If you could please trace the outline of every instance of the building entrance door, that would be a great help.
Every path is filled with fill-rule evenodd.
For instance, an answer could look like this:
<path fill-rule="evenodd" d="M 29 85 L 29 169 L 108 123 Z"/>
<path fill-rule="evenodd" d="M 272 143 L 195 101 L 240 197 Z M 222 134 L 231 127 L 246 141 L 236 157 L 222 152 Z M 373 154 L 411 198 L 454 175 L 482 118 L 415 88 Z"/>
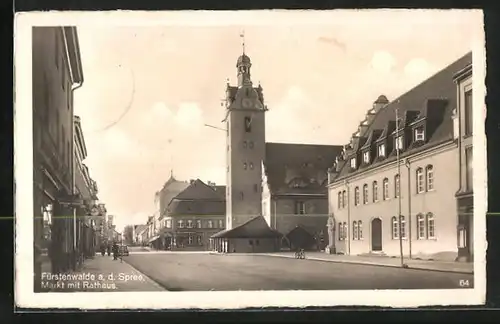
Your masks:
<path fill-rule="evenodd" d="M 382 222 L 380 218 L 376 218 L 372 220 L 371 225 L 371 241 L 372 251 L 382 251 Z"/>

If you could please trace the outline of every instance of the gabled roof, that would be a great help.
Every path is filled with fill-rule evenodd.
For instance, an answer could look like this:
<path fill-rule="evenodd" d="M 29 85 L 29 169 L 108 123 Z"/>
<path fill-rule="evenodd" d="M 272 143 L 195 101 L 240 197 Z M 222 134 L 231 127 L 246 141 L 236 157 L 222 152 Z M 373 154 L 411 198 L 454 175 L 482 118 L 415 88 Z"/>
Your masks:
<path fill-rule="evenodd" d="M 172 174 L 160 191 L 157 193 L 159 197 L 160 203 L 160 218 L 163 218 L 165 212 L 169 203 L 170 203 L 172 199 L 184 190 L 189 186 L 189 183 L 184 181 L 177 181 Z"/>
<path fill-rule="evenodd" d="M 391 135 L 391 131 L 395 129 L 396 111 L 396 107 L 399 107 L 399 117 L 404 122 L 411 122 L 420 116 L 424 116 L 435 119 L 430 123 L 435 123 L 431 132 L 427 131 L 427 142 L 418 148 L 418 150 L 423 150 L 444 142 L 453 138 L 453 127 L 452 116 L 453 110 L 457 105 L 456 99 L 457 87 L 453 79 L 455 74 L 459 71 L 470 65 L 472 61 L 472 53 L 470 52 L 465 55 L 412 89 L 379 110 L 366 130 L 364 134 L 368 134 L 375 129 L 383 129 L 380 139 L 387 135 Z M 339 161 L 339 172 L 336 177 L 335 181 L 347 177 L 351 174 L 347 158 L 343 161 Z M 393 161 L 396 157 L 390 157 L 375 164 L 379 165 Z M 412 149 L 402 152 L 403 156 L 412 153 Z"/>
<path fill-rule="evenodd" d="M 282 234 L 270 228 L 267 223 L 263 216 L 258 216 L 238 226 L 231 229 L 221 231 L 213 235 L 212 238 L 246 238 L 250 239 L 269 238 L 278 238 L 282 236 Z"/>
<path fill-rule="evenodd" d="M 187 215 L 194 214 L 199 215 L 216 216 L 225 215 L 226 206 L 225 203 L 225 196 L 215 190 L 213 186 L 210 186 L 198 179 L 193 181 L 182 191 L 175 196 L 170 202 L 167 207 L 167 213 L 170 215 Z"/>
<path fill-rule="evenodd" d="M 148 228 L 148 226 L 146 225 L 135 225 L 135 230 L 136 234 L 139 234 Z"/>
<path fill-rule="evenodd" d="M 224 199 L 225 199 L 226 191 L 226 186 L 222 185 L 217 185 L 212 188 L 218 193 L 221 194 Z"/>
<path fill-rule="evenodd" d="M 277 143 L 266 143 L 266 155 L 264 163 L 265 171 L 269 188 L 272 194 L 326 193 L 326 188 L 323 181 L 327 178 L 327 170 L 333 163 L 336 157 L 342 150 L 342 146 L 334 145 L 299 144 Z M 321 173 L 322 177 L 318 177 Z"/>

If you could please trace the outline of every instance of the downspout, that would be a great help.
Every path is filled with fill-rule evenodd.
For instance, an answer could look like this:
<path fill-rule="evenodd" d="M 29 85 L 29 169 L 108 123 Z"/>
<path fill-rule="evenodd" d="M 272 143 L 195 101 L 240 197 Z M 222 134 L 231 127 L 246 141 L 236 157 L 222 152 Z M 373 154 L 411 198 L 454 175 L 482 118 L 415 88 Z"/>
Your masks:
<path fill-rule="evenodd" d="M 412 223 L 411 202 L 411 169 L 410 160 L 406 158 L 405 165 L 407 167 L 408 191 L 408 221 L 409 229 L 408 233 L 409 245 L 409 259 L 412 259 Z"/>
<path fill-rule="evenodd" d="M 79 88 L 83 85 L 83 81 L 72 85 L 71 90 L 71 122 L 72 126 L 71 130 L 72 134 L 71 139 L 72 137 L 72 171 L 71 169 L 72 177 L 72 196 L 74 197 L 76 193 L 75 186 L 76 188 L 76 157 L 75 136 L 74 113 L 74 104 L 73 106 L 74 101 L 73 92 Z M 76 206 L 73 206 L 73 245 L 75 253 L 77 249 L 77 239 L 76 235 L 77 231 L 77 210 Z"/>
<path fill-rule="evenodd" d="M 350 255 L 351 251 L 351 228 L 350 223 L 351 225 L 350 214 L 350 197 L 349 182 L 350 181 L 346 180 L 344 182 L 346 188 L 347 194 L 347 221 L 348 219 L 347 226 L 347 243 L 348 241 L 347 247 L 348 255 Z"/>

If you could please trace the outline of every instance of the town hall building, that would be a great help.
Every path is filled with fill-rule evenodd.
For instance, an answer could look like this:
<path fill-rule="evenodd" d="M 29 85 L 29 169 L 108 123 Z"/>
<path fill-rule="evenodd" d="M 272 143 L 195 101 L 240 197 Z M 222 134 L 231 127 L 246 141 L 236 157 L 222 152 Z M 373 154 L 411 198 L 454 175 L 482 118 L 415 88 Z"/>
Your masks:
<path fill-rule="evenodd" d="M 268 109 L 264 101 L 263 90 L 261 86 L 254 87 L 250 73 L 252 64 L 250 58 L 243 52 L 237 61 L 238 86 L 232 86 L 228 83 L 226 89 L 226 115 L 224 121 L 226 125 L 227 144 L 226 229 L 212 236 L 212 249 L 222 252 L 266 252 L 284 249 L 323 249 L 328 243 L 327 227 L 328 213 L 327 171 L 342 150 L 342 146 L 276 143 L 266 143 L 265 116 Z"/>

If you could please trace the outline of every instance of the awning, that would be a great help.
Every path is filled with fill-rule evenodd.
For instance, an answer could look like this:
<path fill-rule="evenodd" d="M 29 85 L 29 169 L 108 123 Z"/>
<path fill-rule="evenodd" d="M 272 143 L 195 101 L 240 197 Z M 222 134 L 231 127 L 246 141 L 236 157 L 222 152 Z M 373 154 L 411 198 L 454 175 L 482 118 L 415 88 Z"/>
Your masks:
<path fill-rule="evenodd" d="M 158 239 L 159 238 L 161 237 L 159 236 L 158 235 L 153 237 L 147 242 L 150 243 Z"/>

